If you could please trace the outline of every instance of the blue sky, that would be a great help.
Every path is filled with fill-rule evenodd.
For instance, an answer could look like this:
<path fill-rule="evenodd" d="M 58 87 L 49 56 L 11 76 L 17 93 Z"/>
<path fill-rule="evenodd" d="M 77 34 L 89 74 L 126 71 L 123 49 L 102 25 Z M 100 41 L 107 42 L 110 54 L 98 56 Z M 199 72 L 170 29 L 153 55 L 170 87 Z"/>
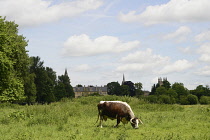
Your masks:
<path fill-rule="evenodd" d="M 113 81 L 117 81 L 121 83 L 123 73 L 126 79 L 135 82 L 142 82 L 144 90 L 150 90 L 152 85 L 157 82 L 158 77 L 167 77 L 170 83 L 181 82 L 189 89 L 194 89 L 199 85 L 209 85 L 210 69 L 210 17 L 208 13 L 210 13 L 210 0 L 132 0 L 128 1 L 124 0 L 26 0 L 0 0 L 0 12 L 2 17 L 6 16 L 7 20 L 15 21 L 19 26 L 19 33 L 26 37 L 29 42 L 27 49 L 30 56 L 40 56 L 46 66 L 50 67 L 60 75 L 64 73 L 66 67 L 73 86 L 79 84 L 86 85 L 96 85 L 101 86 Z"/>

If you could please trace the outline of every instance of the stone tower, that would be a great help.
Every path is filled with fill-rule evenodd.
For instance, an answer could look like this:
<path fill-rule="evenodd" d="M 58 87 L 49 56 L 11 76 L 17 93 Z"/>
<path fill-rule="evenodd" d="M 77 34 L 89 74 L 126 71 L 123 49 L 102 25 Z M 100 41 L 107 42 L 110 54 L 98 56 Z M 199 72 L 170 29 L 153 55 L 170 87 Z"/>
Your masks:
<path fill-rule="evenodd" d="M 161 77 L 159 77 L 158 79 L 158 83 L 161 87 L 163 84 L 163 82 Z"/>

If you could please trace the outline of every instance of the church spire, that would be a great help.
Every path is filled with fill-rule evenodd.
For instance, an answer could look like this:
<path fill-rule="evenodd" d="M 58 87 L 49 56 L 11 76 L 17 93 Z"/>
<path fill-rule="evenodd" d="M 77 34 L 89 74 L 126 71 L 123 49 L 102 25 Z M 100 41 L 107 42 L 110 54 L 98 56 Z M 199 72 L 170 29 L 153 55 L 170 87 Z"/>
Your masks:
<path fill-rule="evenodd" d="M 66 67 L 64 75 L 67 75 L 68 77 L 67 69 Z"/>
<path fill-rule="evenodd" d="M 123 73 L 123 77 L 122 86 L 125 82 L 125 77 Z"/>

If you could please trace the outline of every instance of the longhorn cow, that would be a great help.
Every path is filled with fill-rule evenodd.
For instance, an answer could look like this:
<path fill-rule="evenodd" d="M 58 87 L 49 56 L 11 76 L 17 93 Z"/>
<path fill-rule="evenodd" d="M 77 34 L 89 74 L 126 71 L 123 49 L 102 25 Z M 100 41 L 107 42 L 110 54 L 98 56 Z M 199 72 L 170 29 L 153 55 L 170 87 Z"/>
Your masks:
<path fill-rule="evenodd" d="M 99 125 L 102 129 L 102 124 L 103 120 L 106 121 L 107 119 L 108 118 L 112 120 L 117 119 L 117 124 L 113 127 L 117 127 L 120 122 L 124 123 L 122 124 L 128 124 L 126 123 L 130 122 L 133 128 L 138 128 L 138 124 L 140 123 L 143 124 L 143 122 L 135 116 L 131 108 L 126 102 L 118 101 L 100 101 L 100 103 L 98 105 L 98 117 L 97 122 L 100 116 L 100 121 Z"/>

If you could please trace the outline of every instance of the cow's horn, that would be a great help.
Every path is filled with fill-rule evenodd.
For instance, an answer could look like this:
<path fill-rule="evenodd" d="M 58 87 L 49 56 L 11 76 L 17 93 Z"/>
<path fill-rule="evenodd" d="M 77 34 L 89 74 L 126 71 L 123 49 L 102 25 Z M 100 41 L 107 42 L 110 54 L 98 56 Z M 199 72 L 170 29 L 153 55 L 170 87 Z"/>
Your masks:
<path fill-rule="evenodd" d="M 137 120 L 139 120 L 142 125 L 144 123 L 139 119 Z"/>
<path fill-rule="evenodd" d="M 130 119 L 130 123 L 135 124 L 131 121 L 135 118 L 131 118 L 133 119 Z"/>

